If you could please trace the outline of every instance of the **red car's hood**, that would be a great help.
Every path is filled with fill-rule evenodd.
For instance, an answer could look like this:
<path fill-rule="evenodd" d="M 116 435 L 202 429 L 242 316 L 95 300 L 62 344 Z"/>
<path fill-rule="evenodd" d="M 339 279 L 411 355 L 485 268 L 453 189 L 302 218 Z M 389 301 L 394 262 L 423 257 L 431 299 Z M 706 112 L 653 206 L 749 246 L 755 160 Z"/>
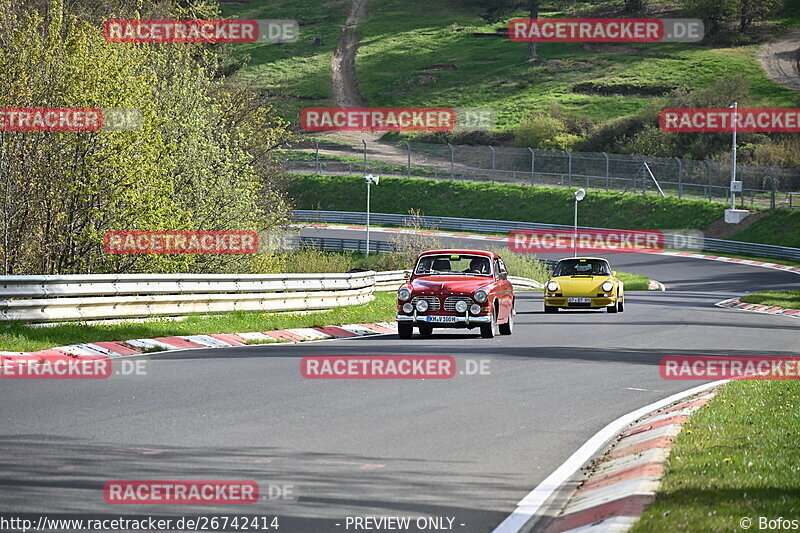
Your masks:
<path fill-rule="evenodd" d="M 491 277 L 434 275 L 415 279 L 411 281 L 414 293 L 439 293 L 443 292 L 452 293 L 471 293 L 492 283 L 493 279 Z"/>

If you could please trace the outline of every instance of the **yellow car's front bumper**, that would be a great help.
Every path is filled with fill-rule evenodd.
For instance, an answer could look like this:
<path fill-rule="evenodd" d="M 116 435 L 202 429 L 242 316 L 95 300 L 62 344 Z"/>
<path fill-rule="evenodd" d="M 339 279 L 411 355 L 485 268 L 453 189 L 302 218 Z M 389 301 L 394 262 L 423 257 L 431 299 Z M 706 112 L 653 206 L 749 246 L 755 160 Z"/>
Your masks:
<path fill-rule="evenodd" d="M 608 297 L 591 297 L 591 303 L 579 303 L 569 302 L 567 297 L 545 297 L 544 300 L 545 305 L 553 307 L 582 309 L 591 308 L 602 308 L 616 305 L 618 299 L 614 296 Z"/>

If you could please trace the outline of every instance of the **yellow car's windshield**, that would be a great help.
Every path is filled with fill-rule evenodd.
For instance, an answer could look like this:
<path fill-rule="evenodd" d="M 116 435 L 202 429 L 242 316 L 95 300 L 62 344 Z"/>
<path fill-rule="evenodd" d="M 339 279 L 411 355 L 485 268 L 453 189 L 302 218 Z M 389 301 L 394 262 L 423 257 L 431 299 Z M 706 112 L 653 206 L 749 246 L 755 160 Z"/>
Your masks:
<path fill-rule="evenodd" d="M 554 272 L 554 277 L 563 276 L 586 275 L 611 275 L 611 271 L 607 262 L 600 259 L 564 259 L 558 263 Z"/>

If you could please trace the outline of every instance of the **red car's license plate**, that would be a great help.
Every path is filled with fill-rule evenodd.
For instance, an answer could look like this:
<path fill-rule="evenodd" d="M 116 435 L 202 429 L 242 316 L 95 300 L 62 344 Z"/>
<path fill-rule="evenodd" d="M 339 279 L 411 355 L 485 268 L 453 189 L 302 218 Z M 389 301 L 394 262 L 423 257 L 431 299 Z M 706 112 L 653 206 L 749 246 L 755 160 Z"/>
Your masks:
<path fill-rule="evenodd" d="M 446 323 L 453 323 L 458 322 L 459 317 L 451 316 L 427 316 L 426 319 L 427 322 Z"/>

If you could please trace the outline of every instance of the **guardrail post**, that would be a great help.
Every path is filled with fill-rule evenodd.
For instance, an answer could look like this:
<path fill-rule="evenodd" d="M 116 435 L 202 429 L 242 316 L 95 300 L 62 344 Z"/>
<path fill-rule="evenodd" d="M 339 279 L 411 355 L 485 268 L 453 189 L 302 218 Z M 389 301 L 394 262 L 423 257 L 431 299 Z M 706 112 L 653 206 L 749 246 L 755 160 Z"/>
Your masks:
<path fill-rule="evenodd" d="M 493 182 L 495 178 L 496 166 L 496 153 L 494 147 L 490 145 L 491 146 L 488 146 L 491 151 L 492 155 L 492 174 L 491 178 Z"/>
<path fill-rule="evenodd" d="M 609 163 L 609 157 L 607 153 L 606 152 L 602 152 L 602 153 L 605 158 L 605 190 L 609 192 L 610 186 Z"/>
<path fill-rule="evenodd" d="M 363 172 L 365 176 L 367 173 L 367 146 L 366 141 L 362 138 L 363 150 L 364 167 Z"/>
<path fill-rule="evenodd" d="M 405 141 L 403 142 L 406 144 L 407 150 L 407 177 L 411 178 L 411 148 L 409 142 Z"/>
<path fill-rule="evenodd" d="M 682 198 L 683 191 L 682 170 L 682 160 L 677 157 L 674 158 L 678 165 L 678 198 Z"/>
<path fill-rule="evenodd" d="M 568 186 L 572 188 L 572 154 L 569 150 L 564 150 L 568 157 Z"/>
<path fill-rule="evenodd" d="M 449 143 L 447 144 L 450 150 L 451 160 L 451 180 L 455 179 L 454 178 L 454 150 L 453 146 Z"/>
<path fill-rule="evenodd" d="M 530 185 L 534 185 L 535 183 L 535 152 L 533 148 L 528 147 L 529 152 L 530 150 L 531 156 L 531 176 Z"/>

